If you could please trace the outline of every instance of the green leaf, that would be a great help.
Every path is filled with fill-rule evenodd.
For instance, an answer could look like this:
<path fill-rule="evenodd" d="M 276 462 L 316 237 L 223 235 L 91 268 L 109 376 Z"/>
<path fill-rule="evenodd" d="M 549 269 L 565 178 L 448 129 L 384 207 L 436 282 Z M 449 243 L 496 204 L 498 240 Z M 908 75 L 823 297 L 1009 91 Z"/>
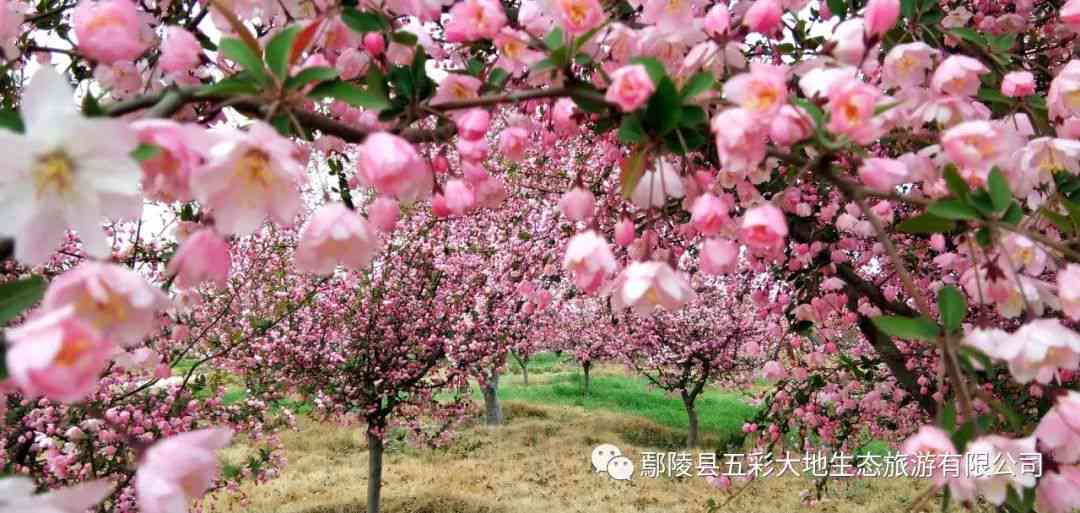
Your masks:
<path fill-rule="evenodd" d="M 941 218 L 953 220 L 975 220 L 980 218 L 978 211 L 970 205 L 960 200 L 947 200 L 941 200 L 930 205 L 927 209 L 928 212 Z"/>
<path fill-rule="evenodd" d="M 392 41 L 405 46 L 415 46 L 418 41 L 418 36 L 410 31 L 400 30 L 391 34 L 390 38 Z"/>
<path fill-rule="evenodd" d="M 1007 33 L 1000 36 L 987 36 L 986 39 L 988 42 L 991 49 L 996 53 L 1004 53 L 1011 49 L 1015 43 L 1016 35 L 1013 33 Z"/>
<path fill-rule="evenodd" d="M 549 50 L 555 50 L 564 46 L 565 38 L 562 28 L 556 27 L 547 34 L 544 39 L 545 44 Z"/>
<path fill-rule="evenodd" d="M 386 31 L 391 29 L 391 25 L 387 19 L 379 13 L 371 11 L 359 11 L 351 7 L 343 9 L 341 16 L 342 22 L 354 31 L 362 33 L 371 32 L 379 32 Z"/>
<path fill-rule="evenodd" d="M 987 248 L 992 246 L 993 242 L 992 238 L 992 234 L 989 228 L 983 227 L 976 231 L 975 235 L 975 239 L 978 244 L 982 247 Z"/>
<path fill-rule="evenodd" d="M 844 19 L 846 17 L 847 9 L 847 2 L 844 0 L 827 0 L 827 4 L 830 10 L 834 15 L 839 17 L 840 19 Z"/>
<path fill-rule="evenodd" d="M 390 103 L 384 98 L 349 83 L 338 80 L 338 81 L 325 82 L 317 86 L 309 93 L 308 97 L 315 99 L 330 98 L 344 102 L 355 107 L 360 107 L 378 112 L 390 107 Z"/>
<path fill-rule="evenodd" d="M 0 326 L 6 325 L 40 300 L 44 293 L 47 283 L 41 276 L 33 276 L 25 279 L 0 284 Z"/>
<path fill-rule="evenodd" d="M 903 17 L 910 20 L 915 18 L 917 6 L 915 0 L 901 0 L 901 12 Z"/>
<path fill-rule="evenodd" d="M 681 100 L 672 81 L 665 76 L 659 83 L 656 90 L 649 99 L 645 110 L 644 123 L 650 132 L 660 135 L 665 134 L 677 126 L 681 113 Z"/>
<path fill-rule="evenodd" d="M 624 198 L 630 198 L 644 172 L 646 158 L 646 146 L 642 145 L 633 150 L 631 154 L 620 163 L 620 178 L 621 190 Z"/>
<path fill-rule="evenodd" d="M 200 97 L 217 97 L 255 94 L 259 90 L 257 85 L 249 73 L 243 72 L 221 80 L 215 83 L 209 84 L 201 88 L 196 92 L 195 96 Z"/>
<path fill-rule="evenodd" d="M 105 113 L 98 100 L 94 95 L 88 92 L 83 96 L 82 107 L 82 111 L 85 116 L 90 117 L 97 117 L 105 115 Z"/>
<path fill-rule="evenodd" d="M 991 171 L 987 183 L 993 207 L 996 212 L 1003 212 L 1009 207 L 1013 200 L 1013 197 L 1009 187 L 1008 183 L 998 167 L 995 166 Z"/>
<path fill-rule="evenodd" d="M 957 197 L 962 199 L 966 197 L 970 190 L 970 189 L 967 183 L 959 174 L 957 167 L 952 164 L 948 164 L 944 169 L 943 174 L 947 187 Z"/>
<path fill-rule="evenodd" d="M 942 218 L 931 213 L 926 213 L 907 219 L 896 226 L 898 230 L 906 233 L 917 234 L 943 233 L 952 231 L 956 225 L 954 221 Z"/>
<path fill-rule="evenodd" d="M 224 57 L 229 60 L 236 63 L 249 72 L 257 80 L 265 83 L 266 75 L 263 63 L 255 53 L 244 43 L 240 39 L 226 38 L 221 40 L 219 46 L 219 50 Z"/>
<path fill-rule="evenodd" d="M 703 108 L 695 105 L 683 105 L 680 120 L 680 126 L 691 128 L 704 124 L 708 122 L 707 116 Z"/>
<path fill-rule="evenodd" d="M 310 67 L 302 70 L 293 76 L 288 78 L 285 84 L 286 89 L 293 90 L 298 89 L 312 82 L 323 82 L 337 78 L 339 74 L 336 69 L 327 67 Z"/>
<path fill-rule="evenodd" d="M 487 83 L 489 88 L 493 90 L 502 90 L 510 76 L 510 74 L 505 70 L 501 68 L 493 68 L 488 76 Z"/>
<path fill-rule="evenodd" d="M 691 77 L 684 85 L 679 95 L 685 100 L 692 98 L 712 88 L 715 80 L 711 72 L 699 72 Z"/>
<path fill-rule="evenodd" d="M 1013 105 L 1014 100 L 1006 96 L 997 89 L 991 87 L 981 86 L 977 95 L 978 99 L 985 101 L 983 102 L 996 103 L 1006 105 Z"/>
<path fill-rule="evenodd" d="M 270 71 L 280 79 L 284 79 L 288 72 L 293 46 L 300 29 L 299 26 L 294 25 L 283 30 L 278 33 L 267 43 L 265 51 L 265 61 Z"/>
<path fill-rule="evenodd" d="M 540 73 L 551 70 L 555 69 L 558 67 L 554 61 L 549 58 L 545 58 L 535 63 L 530 66 L 530 71 L 536 73 Z"/>
<path fill-rule="evenodd" d="M 131 152 L 131 157 L 138 162 L 143 162 L 152 158 L 161 153 L 162 149 L 157 145 L 145 143 L 140 143 L 136 149 Z"/>
<path fill-rule="evenodd" d="M 954 332 L 960 329 L 967 312 L 967 305 L 966 300 L 962 293 L 956 288 L 952 286 L 948 286 L 941 289 L 938 294 L 938 306 L 942 324 L 948 332 Z"/>
<path fill-rule="evenodd" d="M 1002 217 L 1002 221 L 1011 225 L 1017 225 L 1023 217 L 1023 211 L 1018 202 L 1016 201 L 1012 201 L 1005 213 Z"/>
<path fill-rule="evenodd" d="M 17 111 L 10 109 L 0 109 L 0 127 L 18 133 L 22 133 L 25 131 L 25 127 L 20 115 Z"/>
<path fill-rule="evenodd" d="M 386 85 L 386 78 L 380 70 L 375 66 L 370 66 L 365 77 L 365 82 L 368 92 L 373 95 L 388 101 L 389 98 Z"/>
<path fill-rule="evenodd" d="M 950 34 L 958 38 L 983 47 L 987 46 L 985 38 L 977 31 L 969 27 L 957 27 L 947 30 Z"/>
<path fill-rule="evenodd" d="M 872 318 L 872 321 L 879 330 L 887 335 L 908 340 L 934 341 L 940 336 L 940 329 L 936 324 L 923 317 L 912 318 L 899 316 L 880 316 Z"/>
<path fill-rule="evenodd" d="M 644 128 L 642 127 L 640 119 L 637 114 L 631 114 L 623 118 L 618 131 L 618 140 L 625 144 L 631 144 L 639 142 L 644 136 Z"/>
<path fill-rule="evenodd" d="M 952 432 L 956 427 L 956 407 L 955 402 L 949 401 L 938 411 L 938 424 L 945 432 Z"/>

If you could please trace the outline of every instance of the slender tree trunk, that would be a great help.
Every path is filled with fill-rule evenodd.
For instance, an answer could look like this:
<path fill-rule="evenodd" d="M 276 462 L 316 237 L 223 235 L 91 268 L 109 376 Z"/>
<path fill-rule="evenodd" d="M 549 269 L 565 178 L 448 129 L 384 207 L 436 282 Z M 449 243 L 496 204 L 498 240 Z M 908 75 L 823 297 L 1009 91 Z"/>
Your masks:
<path fill-rule="evenodd" d="M 687 448 L 694 448 L 698 447 L 700 443 L 699 438 L 699 422 L 698 415 L 694 406 L 694 398 L 684 395 L 683 398 L 684 405 L 688 416 Z"/>
<path fill-rule="evenodd" d="M 497 375 L 494 379 L 488 380 L 486 384 L 482 387 L 482 391 L 485 403 L 486 419 L 486 425 L 493 426 L 503 424 L 503 415 L 497 394 L 498 380 Z"/>
<path fill-rule="evenodd" d="M 523 373 L 523 382 L 525 386 L 529 386 L 529 377 L 527 364 L 528 358 L 519 360 Z"/>
<path fill-rule="evenodd" d="M 382 461 L 384 448 L 382 439 L 369 432 L 367 435 L 369 458 L 369 464 L 367 506 L 367 513 L 380 513 L 381 480 L 383 467 Z"/>
<path fill-rule="evenodd" d="M 587 398 L 590 394 L 590 378 L 591 360 L 583 362 L 584 386 L 584 394 Z"/>

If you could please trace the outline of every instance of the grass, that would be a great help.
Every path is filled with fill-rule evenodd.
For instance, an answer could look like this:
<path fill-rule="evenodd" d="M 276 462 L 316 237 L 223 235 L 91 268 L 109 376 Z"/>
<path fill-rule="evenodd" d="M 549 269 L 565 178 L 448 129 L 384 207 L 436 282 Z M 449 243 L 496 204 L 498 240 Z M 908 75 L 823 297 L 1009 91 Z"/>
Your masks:
<path fill-rule="evenodd" d="M 654 449 L 634 442 L 625 435 L 640 429 L 664 430 L 670 429 L 645 419 L 598 409 L 508 401 L 508 424 L 494 428 L 474 424 L 461 430 L 449 446 L 437 449 L 395 448 L 386 454 L 382 504 L 384 513 L 534 513 L 544 511 L 576 513 L 721 513 L 771 513 L 807 510 L 800 502 L 800 494 L 815 489 L 812 480 L 788 475 L 735 484 L 731 491 L 720 491 L 701 479 L 646 478 L 636 475 L 630 482 L 616 482 L 591 470 L 588 459 L 594 445 L 613 442 L 637 465 L 643 451 Z M 207 500 L 208 510 L 226 513 L 365 513 L 367 455 L 360 424 L 321 423 L 302 416 L 299 430 L 281 434 L 288 463 L 280 477 L 262 485 L 243 484 L 239 493 L 225 490 Z M 815 511 L 838 513 L 887 513 L 907 511 L 926 485 L 904 479 L 851 479 L 833 481 Z M 242 461 L 249 449 L 237 444 L 223 452 L 225 461 Z M 710 501 L 725 507 L 709 508 Z"/>
<path fill-rule="evenodd" d="M 683 439 L 689 422 L 681 399 L 649 386 L 645 379 L 606 370 L 592 376 L 589 396 L 585 396 L 583 375 L 579 373 L 557 373 L 542 381 L 536 380 L 526 387 L 517 380 L 504 379 L 499 390 L 499 398 L 504 401 L 516 401 L 537 404 L 572 406 L 591 411 L 602 410 L 650 420 L 659 425 L 676 431 L 679 439 Z M 740 394 L 707 389 L 696 402 L 700 429 L 706 446 L 726 447 L 739 444 L 742 439 L 742 424 L 756 413 L 755 409 L 744 402 Z M 683 441 L 655 440 L 657 446 L 667 448 L 681 446 Z"/>

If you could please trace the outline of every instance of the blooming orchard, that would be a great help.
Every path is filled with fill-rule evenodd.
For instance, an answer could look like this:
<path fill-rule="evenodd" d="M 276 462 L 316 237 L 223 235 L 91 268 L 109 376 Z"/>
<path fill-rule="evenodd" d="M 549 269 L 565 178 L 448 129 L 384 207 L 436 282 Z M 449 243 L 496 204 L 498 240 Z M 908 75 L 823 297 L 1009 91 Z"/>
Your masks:
<path fill-rule="evenodd" d="M 607 0 L 246 1 L 0 0 L 0 138 L 7 155 L 0 167 L 0 312 L 5 348 L 0 458 L 7 473 L 0 510 L 181 512 L 212 489 L 234 490 L 240 479 L 269 479 L 281 462 L 272 430 L 290 421 L 289 400 L 306 395 L 328 413 L 349 413 L 364 421 L 371 450 L 368 511 L 378 512 L 382 438 L 396 425 L 437 440 L 469 409 L 469 378 L 484 388 L 491 422 L 500 421 L 494 392 L 508 353 L 521 358 L 544 345 L 574 353 L 587 369 L 599 358 L 621 358 L 686 399 L 711 381 L 736 380 L 736 363 L 758 364 L 772 385 L 758 395 L 759 414 L 743 429 L 760 449 L 853 449 L 868 436 L 889 439 L 913 455 L 1042 453 L 1046 473 L 985 479 L 938 476 L 931 484 L 965 505 L 980 499 L 1016 511 L 1067 512 L 1080 506 L 1080 411 L 1073 387 L 1080 363 L 1080 42 L 1080 0 L 941 1 L 927 0 Z M 237 437 L 262 449 L 247 461 L 219 463 L 216 451 Z M 242 380 L 249 396 L 226 399 L 225 379 Z M 674 381 L 656 376 L 693 361 L 702 364 Z"/>

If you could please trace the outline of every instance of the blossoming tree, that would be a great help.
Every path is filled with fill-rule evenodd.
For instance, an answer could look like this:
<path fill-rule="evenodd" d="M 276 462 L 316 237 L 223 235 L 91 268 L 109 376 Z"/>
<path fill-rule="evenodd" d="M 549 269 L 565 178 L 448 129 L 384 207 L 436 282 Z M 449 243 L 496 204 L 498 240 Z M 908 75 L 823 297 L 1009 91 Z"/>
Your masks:
<path fill-rule="evenodd" d="M 769 397 L 767 444 L 794 429 L 831 444 L 858 426 L 906 440 L 904 452 L 1000 455 L 1039 451 L 1048 463 L 1044 475 L 936 476 L 933 485 L 962 503 L 982 499 L 1018 511 L 1066 512 L 1077 507 L 1076 394 L 1066 390 L 1079 367 L 1080 192 L 1080 1 L 938 2 L 923 0 L 743 0 L 729 2 L 555 0 L 500 3 L 494 0 L 209 2 L 45 1 L 0 0 L 0 142 L 9 151 L 0 171 L 1 253 L 10 272 L 0 291 L 8 405 L 30 409 L 10 431 L 3 461 L 44 486 L 73 486 L 38 496 L 22 477 L 3 481 L 18 507 L 81 509 L 99 502 L 116 510 L 179 511 L 216 484 L 215 450 L 228 442 L 227 420 L 213 413 L 198 423 L 178 389 L 152 401 L 153 420 L 93 406 L 129 401 L 150 377 L 145 371 L 113 388 L 116 372 L 163 355 L 195 354 L 202 364 L 262 340 L 330 285 L 362 290 L 348 313 L 370 322 L 348 334 L 331 325 L 328 340 L 352 344 L 383 333 L 402 350 L 356 359 L 374 346 L 360 346 L 320 381 L 338 384 L 339 404 L 362 404 L 376 447 L 387 418 L 424 379 L 465 386 L 458 372 L 428 373 L 448 361 L 466 368 L 473 353 L 454 354 L 454 311 L 475 303 L 431 284 L 463 270 L 439 264 L 447 232 L 412 228 L 494 207 L 522 188 L 557 196 L 567 224 L 563 268 L 576 293 L 600 296 L 613 315 L 679 311 L 695 297 L 694 276 L 740 273 L 769 278 L 753 303 L 790 323 L 770 373 L 791 370 Z M 257 254 L 233 260 L 232 250 L 296 223 L 299 229 L 286 274 L 327 275 L 302 291 L 278 290 L 284 310 L 247 328 L 205 341 L 193 327 L 216 317 L 184 318 L 184 308 L 227 301 L 233 265 L 256 266 Z M 156 211 L 176 225 L 178 246 L 142 243 L 142 223 Z M 133 474 L 84 456 L 117 440 L 125 438 L 122 460 L 141 463 Z M 52 401 L 88 418 L 59 437 L 49 431 Z M 1021 406 L 1019 412 L 1000 399 L 1009 388 L 1027 388 Z M 875 420 L 898 407 L 912 414 L 885 427 Z M 369 512 L 378 510 L 377 450 Z M 45 452 L 48 470 L 26 458 L 27 451 Z M 140 461 L 132 441 L 155 442 Z M 85 464 L 68 460 L 82 442 Z M 244 317 L 229 304 L 222 316 Z"/>

